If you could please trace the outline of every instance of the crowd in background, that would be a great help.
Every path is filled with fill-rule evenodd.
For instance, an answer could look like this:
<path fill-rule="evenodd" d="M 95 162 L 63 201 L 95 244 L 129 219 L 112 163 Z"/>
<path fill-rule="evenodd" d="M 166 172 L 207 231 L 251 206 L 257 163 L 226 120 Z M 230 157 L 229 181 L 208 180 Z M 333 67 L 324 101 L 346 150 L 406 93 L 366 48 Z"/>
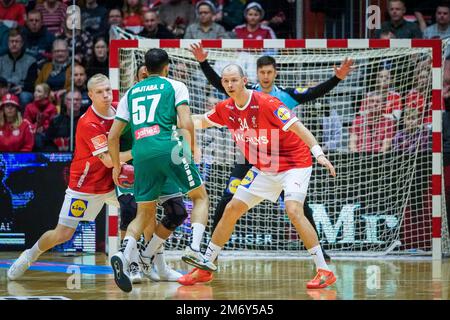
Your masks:
<path fill-rule="evenodd" d="M 227 0 L 210 1 L 180 0 L 136 0 L 110 1 L 92 0 L 76 1 L 81 9 L 81 30 L 76 30 L 74 38 L 67 9 L 71 1 L 49 0 L 28 1 L 24 0 L 0 0 L 0 151 L 69 151 L 70 121 L 72 98 L 75 127 L 78 119 L 91 104 L 86 86 L 88 78 L 97 73 L 108 75 L 109 61 L 108 42 L 118 37 L 115 25 L 129 33 L 148 38 L 220 39 L 229 38 L 254 39 L 295 38 L 295 26 L 292 22 L 292 16 L 295 12 L 295 1 L 263 1 Z M 431 116 L 422 114 L 426 102 L 419 79 L 416 87 L 406 95 L 399 95 L 390 83 L 367 96 L 360 106 L 355 106 L 356 117 L 350 129 L 349 151 L 383 152 L 391 148 L 415 148 L 405 144 L 405 136 L 418 134 L 408 124 L 402 127 L 405 132 L 390 130 L 402 116 L 405 123 L 417 123 L 419 119 L 424 119 L 424 129 L 431 128 Z M 380 38 L 448 38 L 450 34 L 450 7 L 445 3 L 433 3 L 434 21 L 428 21 L 428 11 L 421 12 L 419 8 L 414 8 L 414 17 L 406 16 L 408 3 L 398 0 L 390 0 L 386 9 L 388 18 L 372 36 Z M 444 80 L 444 93 L 445 103 L 449 100 L 450 73 Z M 72 45 L 75 41 L 74 91 L 71 91 L 72 80 Z M 390 78 L 389 70 L 381 70 L 379 75 L 381 84 L 383 77 Z M 444 151 L 449 152 L 447 139 L 444 143 Z M 378 112 L 384 117 L 371 117 Z M 367 120 L 372 129 L 367 133 Z M 428 141 L 423 141 L 426 148 L 430 148 Z M 371 118 L 378 119 L 374 124 Z"/>

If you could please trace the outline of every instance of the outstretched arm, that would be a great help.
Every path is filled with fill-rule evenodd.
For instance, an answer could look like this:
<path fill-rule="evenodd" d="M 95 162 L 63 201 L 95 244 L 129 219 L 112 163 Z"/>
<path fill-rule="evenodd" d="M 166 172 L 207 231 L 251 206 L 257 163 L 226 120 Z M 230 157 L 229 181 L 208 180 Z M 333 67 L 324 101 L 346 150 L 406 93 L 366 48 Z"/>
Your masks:
<path fill-rule="evenodd" d="M 340 81 L 345 79 L 350 72 L 354 69 L 354 61 L 346 57 L 339 67 L 334 66 L 335 76 L 320 84 L 316 86 L 302 91 L 295 88 L 286 88 L 285 91 L 293 98 L 299 103 L 304 103 L 325 95 L 338 85 Z"/>
<path fill-rule="evenodd" d="M 206 114 L 201 114 L 203 115 L 192 115 L 192 119 L 194 124 L 194 128 L 197 129 L 204 129 L 212 127 L 213 125 L 211 122 L 207 121 L 206 116 Z"/>
<path fill-rule="evenodd" d="M 306 143 L 317 160 L 319 164 L 327 168 L 332 176 L 336 176 L 335 169 L 331 163 L 326 157 L 314 136 L 300 121 L 296 121 L 296 122 L 292 124 L 288 129 L 293 132 L 298 136 Z"/>
<path fill-rule="evenodd" d="M 190 50 L 192 54 L 193 54 L 195 58 L 200 64 L 201 69 L 210 84 L 214 86 L 216 89 L 225 94 L 227 93 L 221 83 L 221 77 L 216 73 L 207 60 L 208 52 L 206 52 L 201 44 L 198 44 L 191 44 Z"/>

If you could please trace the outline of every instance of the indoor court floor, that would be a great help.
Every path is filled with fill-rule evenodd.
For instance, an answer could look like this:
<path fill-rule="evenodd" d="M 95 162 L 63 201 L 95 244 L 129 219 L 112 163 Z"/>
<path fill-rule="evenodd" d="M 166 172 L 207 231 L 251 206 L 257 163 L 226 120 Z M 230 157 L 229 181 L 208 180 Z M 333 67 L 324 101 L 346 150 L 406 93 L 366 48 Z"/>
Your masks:
<path fill-rule="evenodd" d="M 89 300 L 127 299 L 162 300 L 327 300 L 450 300 L 450 258 L 434 263 L 427 257 L 401 258 L 397 257 L 361 258 L 335 258 L 330 265 L 337 277 L 337 281 L 330 289 L 306 290 L 306 282 L 315 275 L 312 260 L 305 257 L 272 258 L 236 256 L 221 257 L 215 279 L 210 283 L 191 286 L 182 286 L 177 283 L 155 282 L 145 279 L 142 284 L 134 285 L 133 291 L 129 294 L 121 292 L 115 285 L 106 255 L 100 254 L 71 257 L 64 256 L 60 253 L 45 253 L 19 281 L 9 281 L 6 276 L 6 270 L 19 253 L 3 251 L 0 255 L 0 300 L 24 297 L 58 297 L 55 299 Z M 180 260 L 181 252 L 168 254 L 168 262 L 177 270 L 184 273 L 191 268 Z"/>

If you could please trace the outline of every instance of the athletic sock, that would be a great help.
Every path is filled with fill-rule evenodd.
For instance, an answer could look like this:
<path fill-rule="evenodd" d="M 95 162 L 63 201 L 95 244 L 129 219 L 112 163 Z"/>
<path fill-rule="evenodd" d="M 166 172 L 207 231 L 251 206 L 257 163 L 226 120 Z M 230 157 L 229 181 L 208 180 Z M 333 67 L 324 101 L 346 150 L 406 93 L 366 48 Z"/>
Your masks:
<path fill-rule="evenodd" d="M 208 245 L 207 249 L 205 253 L 205 257 L 210 261 L 212 262 L 215 261 L 220 252 L 222 248 L 221 247 L 216 245 L 210 241 Z"/>
<path fill-rule="evenodd" d="M 131 236 L 126 236 L 124 239 L 124 243 L 126 243 L 126 245 L 123 253 L 127 263 L 129 263 L 137 261 L 137 243 L 135 238 Z"/>
<path fill-rule="evenodd" d="M 39 245 L 39 241 L 37 241 L 34 245 L 28 252 L 28 259 L 33 262 L 36 261 L 43 252 L 43 251 L 40 250 Z"/>
<path fill-rule="evenodd" d="M 314 262 L 316 266 L 316 269 L 320 269 L 329 270 L 329 268 L 325 261 L 322 250 L 320 245 L 315 246 L 315 247 L 308 249 L 308 252 L 312 255 Z"/>
<path fill-rule="evenodd" d="M 202 240 L 205 229 L 205 225 L 204 225 L 200 223 L 192 223 L 192 240 L 190 246 L 193 250 L 198 251 L 200 251 L 200 247 L 201 241 Z"/>
<path fill-rule="evenodd" d="M 148 244 L 147 245 L 143 253 L 143 256 L 150 258 L 155 255 L 156 252 L 160 246 L 164 243 L 165 239 L 163 239 L 154 234 L 152 238 Z"/>
<path fill-rule="evenodd" d="M 163 245 L 161 245 L 158 249 L 155 256 L 154 263 L 156 265 L 158 272 L 164 272 L 166 265 L 164 253 L 162 249 L 163 247 Z"/>

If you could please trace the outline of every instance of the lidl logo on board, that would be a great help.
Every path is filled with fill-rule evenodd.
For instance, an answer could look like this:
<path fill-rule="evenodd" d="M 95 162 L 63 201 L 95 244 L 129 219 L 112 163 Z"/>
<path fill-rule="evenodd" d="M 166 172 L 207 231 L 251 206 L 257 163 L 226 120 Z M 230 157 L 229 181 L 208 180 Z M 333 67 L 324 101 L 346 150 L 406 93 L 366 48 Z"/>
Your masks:
<path fill-rule="evenodd" d="M 241 183 L 242 186 L 246 188 L 249 188 L 251 184 L 254 180 L 258 174 L 255 172 L 251 170 L 249 170 L 244 178 Z"/>
<path fill-rule="evenodd" d="M 236 192 L 238 187 L 241 183 L 241 179 L 240 179 L 233 177 L 232 177 L 228 185 L 227 191 L 232 194 L 236 194 L 234 193 Z"/>
<path fill-rule="evenodd" d="M 283 106 L 281 106 L 275 111 L 275 115 L 284 123 L 286 123 L 290 118 L 291 117 L 289 109 Z"/>
<path fill-rule="evenodd" d="M 89 201 L 78 199 L 73 198 L 71 201 L 69 213 L 69 216 L 73 217 L 80 218 L 84 217 L 84 214 L 87 208 L 88 202 Z"/>

